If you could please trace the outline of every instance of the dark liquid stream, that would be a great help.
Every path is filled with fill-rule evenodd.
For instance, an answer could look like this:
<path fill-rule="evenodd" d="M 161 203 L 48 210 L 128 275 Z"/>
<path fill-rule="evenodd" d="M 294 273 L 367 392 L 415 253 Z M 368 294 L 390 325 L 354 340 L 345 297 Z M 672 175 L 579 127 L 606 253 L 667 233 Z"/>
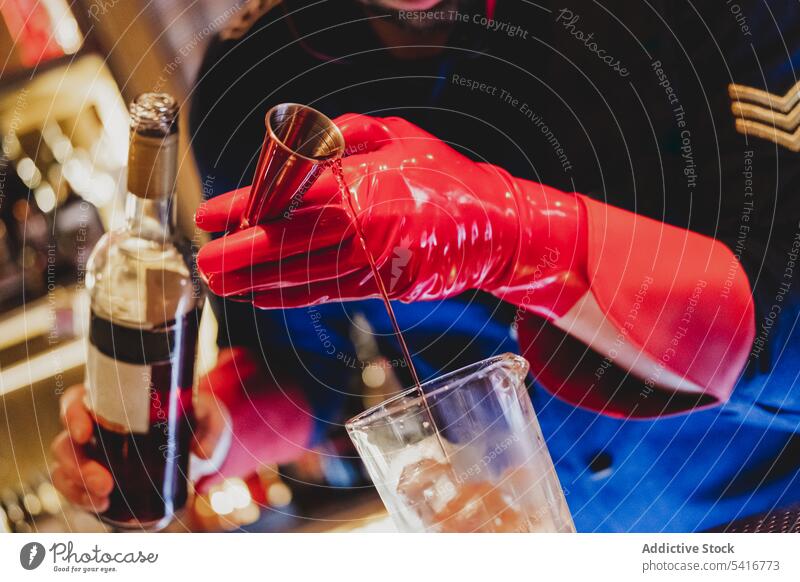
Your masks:
<path fill-rule="evenodd" d="M 340 159 L 332 164 L 332 170 L 336 178 L 342 197 L 346 201 L 359 242 L 367 257 L 369 265 L 393 328 L 396 339 L 400 346 L 402 354 L 410 372 L 415 386 L 421 389 L 421 385 L 409 351 L 396 318 L 384 283 L 380 275 L 374 258 L 368 248 L 366 239 L 349 191 L 345 183 Z"/>
<path fill-rule="evenodd" d="M 395 337 L 401 349 L 403 357 L 410 372 L 415 386 L 419 392 L 426 416 L 430 423 L 434 434 L 446 460 L 448 455 L 428 402 L 420 383 L 418 375 L 392 306 L 384 283 L 381 277 L 375 260 L 367 245 L 367 240 L 365 235 L 351 196 L 344 178 L 341 160 L 336 160 L 330 167 L 337 181 L 342 198 L 346 201 L 356 233 L 362 248 L 367 257 L 369 265 L 392 325 Z"/>

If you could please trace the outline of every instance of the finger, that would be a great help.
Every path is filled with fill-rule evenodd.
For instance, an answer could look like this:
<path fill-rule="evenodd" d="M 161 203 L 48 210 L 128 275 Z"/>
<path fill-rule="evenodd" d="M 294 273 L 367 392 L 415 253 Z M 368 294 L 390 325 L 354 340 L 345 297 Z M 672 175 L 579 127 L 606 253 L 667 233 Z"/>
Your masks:
<path fill-rule="evenodd" d="M 90 494 L 98 496 L 104 496 L 109 494 L 113 488 L 113 478 L 108 470 L 96 461 L 87 459 L 80 445 L 71 440 L 67 432 L 62 432 L 54 440 L 51 447 L 54 458 L 59 465 L 70 479 L 79 484 Z"/>
<path fill-rule="evenodd" d="M 71 438 L 77 443 L 84 444 L 90 439 L 93 431 L 93 426 L 92 419 L 84 403 L 85 389 L 83 385 L 77 385 L 69 388 L 64 394 L 61 400 L 61 414 L 62 422 L 69 433 Z"/>
<path fill-rule="evenodd" d="M 341 278 L 287 288 L 277 289 L 255 293 L 253 301 L 254 306 L 264 309 L 303 307 L 334 301 L 352 301 L 361 299 L 379 297 L 376 285 L 369 270 L 363 269 Z"/>
<path fill-rule="evenodd" d="M 192 446 L 192 450 L 199 458 L 206 459 L 210 458 L 213 454 L 225 429 L 226 419 L 223 409 L 223 405 L 210 393 L 204 394 L 200 393 L 195 406 L 195 411 L 198 427 Z"/>
<path fill-rule="evenodd" d="M 279 260 L 296 254 L 305 254 L 339 243 L 345 238 L 354 234 L 352 229 L 347 233 L 351 225 L 345 209 L 337 204 L 328 206 L 299 209 L 290 219 L 272 222 L 243 230 L 209 242 L 198 252 L 197 263 L 200 270 L 206 278 L 215 273 L 232 271 L 267 262 Z"/>
<path fill-rule="evenodd" d="M 53 469 L 51 475 L 53 484 L 58 491 L 71 503 L 88 510 L 92 510 L 96 512 L 102 512 L 108 509 L 109 504 L 109 500 L 108 496 L 103 496 L 93 495 L 85 490 L 81 485 L 71 479 L 61 466 L 57 465 Z"/>
<path fill-rule="evenodd" d="M 226 232 L 237 229 L 240 225 L 248 204 L 251 190 L 251 186 L 246 186 L 221 195 L 201 203 L 195 214 L 195 223 L 197 227 L 206 232 Z M 338 192 L 338 182 L 331 171 L 326 170 L 303 197 L 303 206 L 309 206 L 329 202 Z"/>
<path fill-rule="evenodd" d="M 69 501 L 74 504 L 78 504 L 86 493 L 85 488 L 75 482 L 69 477 L 64 469 L 60 465 L 56 464 L 52 469 L 51 474 L 52 483 L 59 492 Z"/>
<path fill-rule="evenodd" d="M 248 186 L 223 194 L 200 204 L 195 214 L 195 222 L 198 228 L 207 232 L 226 232 L 237 229 L 240 225 L 242 216 L 246 209 L 249 199 L 251 187 Z M 310 189 L 304 194 L 301 208 L 316 205 L 320 206 L 339 199 L 339 184 L 335 175 L 330 169 L 326 169 Z M 359 164 L 359 158 L 351 158 L 348 165 L 353 166 Z M 345 168 L 346 173 L 351 168 Z"/>
<path fill-rule="evenodd" d="M 367 266 L 367 259 L 358 245 L 346 244 L 307 255 L 299 255 L 282 260 L 209 276 L 207 284 L 212 292 L 222 297 L 241 295 L 245 293 L 291 287 L 341 278 Z"/>
<path fill-rule="evenodd" d="M 386 145 L 391 139 L 390 131 L 382 119 L 355 113 L 348 113 L 337 118 L 333 121 L 339 128 L 345 139 L 345 152 L 347 156 L 374 151 Z"/>
<path fill-rule="evenodd" d="M 195 214 L 195 222 L 198 228 L 207 232 L 226 232 L 238 227 L 247 205 L 251 187 L 247 186 L 213 198 L 201 204 Z"/>

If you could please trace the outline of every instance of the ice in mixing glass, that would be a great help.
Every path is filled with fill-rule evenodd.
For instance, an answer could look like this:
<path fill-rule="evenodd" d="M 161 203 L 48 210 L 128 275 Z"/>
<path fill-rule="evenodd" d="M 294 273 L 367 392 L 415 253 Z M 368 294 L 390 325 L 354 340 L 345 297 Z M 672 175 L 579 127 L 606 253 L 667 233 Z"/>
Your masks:
<path fill-rule="evenodd" d="M 528 363 L 518 355 L 504 354 L 466 367 L 406 391 L 355 417 L 347 423 L 347 429 L 384 503 L 400 532 L 574 532 L 574 525 L 525 386 Z"/>

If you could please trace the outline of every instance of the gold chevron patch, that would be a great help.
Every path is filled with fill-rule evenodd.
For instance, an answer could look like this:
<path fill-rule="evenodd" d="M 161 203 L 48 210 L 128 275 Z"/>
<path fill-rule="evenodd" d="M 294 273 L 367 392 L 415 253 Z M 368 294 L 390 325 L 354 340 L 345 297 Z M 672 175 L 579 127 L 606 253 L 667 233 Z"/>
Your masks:
<path fill-rule="evenodd" d="M 784 95 L 775 95 L 764 90 L 738 84 L 730 84 L 728 90 L 732 103 L 731 108 L 735 118 L 736 129 L 740 133 L 771 141 L 794 152 L 800 151 L 800 80 Z"/>

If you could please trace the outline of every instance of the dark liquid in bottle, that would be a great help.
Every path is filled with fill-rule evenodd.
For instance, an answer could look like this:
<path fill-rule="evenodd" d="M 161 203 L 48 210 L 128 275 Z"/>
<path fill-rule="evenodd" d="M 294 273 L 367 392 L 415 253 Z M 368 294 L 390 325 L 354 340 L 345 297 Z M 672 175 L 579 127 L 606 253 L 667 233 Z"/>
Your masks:
<path fill-rule="evenodd" d="M 188 469 L 190 444 L 194 423 L 192 392 L 199 310 L 194 310 L 161 328 L 142 330 L 118 325 L 92 313 L 90 328 L 90 342 L 99 352 L 120 362 L 140 366 L 149 377 L 148 400 L 149 418 L 146 431 L 129 431 L 102 418 L 102 410 L 95 411 L 94 435 L 88 447 L 88 455 L 109 469 L 114 479 L 114 489 L 110 496 L 110 507 L 99 517 L 118 528 L 143 529 L 157 529 L 167 524 L 175 512 L 184 507 L 188 496 Z M 115 382 L 110 382 L 112 390 L 120 390 Z M 93 389 L 103 390 L 102 384 Z M 135 387 L 122 385 L 122 389 Z"/>

